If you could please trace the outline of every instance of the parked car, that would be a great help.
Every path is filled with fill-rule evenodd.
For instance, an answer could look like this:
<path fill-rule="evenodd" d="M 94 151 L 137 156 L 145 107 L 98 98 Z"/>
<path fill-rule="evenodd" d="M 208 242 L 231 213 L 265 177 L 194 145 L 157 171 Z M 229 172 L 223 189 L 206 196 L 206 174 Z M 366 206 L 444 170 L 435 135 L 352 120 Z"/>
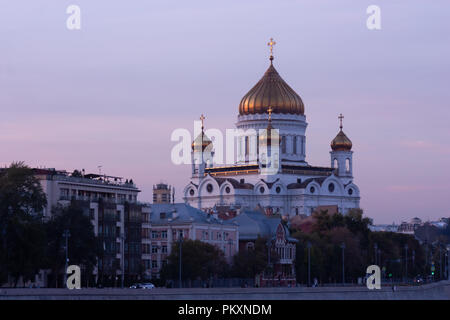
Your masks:
<path fill-rule="evenodd" d="M 141 284 L 137 284 L 139 283 L 135 284 L 134 284 L 129 287 L 132 289 L 137 289 L 141 288 Z"/>
<path fill-rule="evenodd" d="M 145 289 L 154 289 L 155 287 L 155 285 L 151 283 L 142 283 L 141 285 L 140 283 L 140 288 Z"/>
<path fill-rule="evenodd" d="M 424 279 L 419 275 L 415 277 L 414 280 L 415 283 L 420 284 L 424 282 Z"/>

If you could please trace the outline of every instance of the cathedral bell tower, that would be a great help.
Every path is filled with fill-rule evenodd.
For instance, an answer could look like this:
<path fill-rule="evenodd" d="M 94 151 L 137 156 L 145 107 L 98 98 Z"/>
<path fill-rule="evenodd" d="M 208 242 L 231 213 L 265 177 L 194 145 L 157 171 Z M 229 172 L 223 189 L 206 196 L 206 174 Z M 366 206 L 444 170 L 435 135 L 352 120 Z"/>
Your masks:
<path fill-rule="evenodd" d="M 336 137 L 331 141 L 331 147 L 332 151 L 330 151 L 331 159 L 331 167 L 335 169 L 335 174 L 340 177 L 352 179 L 353 178 L 352 165 L 352 157 L 353 151 L 351 151 L 352 145 L 351 140 L 347 137 L 343 131 L 342 119 L 344 118 L 341 113 L 339 117 L 340 123 L 340 130 Z"/>
<path fill-rule="evenodd" d="M 213 149 L 213 145 L 212 141 L 208 138 L 204 132 L 204 120 L 205 118 L 202 113 L 200 119 L 202 123 L 201 128 L 201 132 L 194 140 L 191 145 L 192 147 L 191 157 L 192 167 L 192 178 L 202 179 L 205 174 L 205 168 L 212 166 L 214 153 Z"/>

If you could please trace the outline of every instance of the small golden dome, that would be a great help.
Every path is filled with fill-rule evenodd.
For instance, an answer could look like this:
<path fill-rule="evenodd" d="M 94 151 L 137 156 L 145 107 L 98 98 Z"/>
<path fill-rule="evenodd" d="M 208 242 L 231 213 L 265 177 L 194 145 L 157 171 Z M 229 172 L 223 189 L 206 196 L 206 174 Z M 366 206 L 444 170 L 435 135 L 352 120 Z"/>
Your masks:
<path fill-rule="evenodd" d="M 209 152 L 212 149 L 213 145 L 211 140 L 202 132 L 197 137 L 191 144 L 192 150 L 196 151 L 200 151 L 200 147 L 201 149 L 201 151 L 206 151 L 205 150 L 207 147 Z"/>
<path fill-rule="evenodd" d="M 332 141 L 330 145 L 333 151 L 350 151 L 352 147 L 352 143 L 351 141 L 345 134 L 341 129 L 337 135 Z"/>
<path fill-rule="evenodd" d="M 258 82 L 242 99 L 239 106 L 239 113 L 240 115 L 268 113 L 269 106 L 273 108 L 273 113 L 280 114 L 304 114 L 304 105 L 300 97 L 281 77 L 276 70 L 271 62 L 269 67 L 262 78 Z"/>

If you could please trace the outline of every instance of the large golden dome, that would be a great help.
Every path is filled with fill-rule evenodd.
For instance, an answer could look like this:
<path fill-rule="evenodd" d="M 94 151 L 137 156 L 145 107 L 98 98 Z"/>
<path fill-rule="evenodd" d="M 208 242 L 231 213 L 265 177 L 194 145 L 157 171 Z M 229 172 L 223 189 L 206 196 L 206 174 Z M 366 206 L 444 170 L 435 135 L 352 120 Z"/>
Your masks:
<path fill-rule="evenodd" d="M 330 144 L 333 151 L 350 151 L 352 147 L 352 143 L 351 141 L 345 134 L 341 129 L 340 131 Z"/>
<path fill-rule="evenodd" d="M 304 114 L 304 105 L 300 97 L 281 77 L 271 62 L 269 67 L 262 78 L 258 82 L 242 99 L 239 106 L 239 113 L 240 115 L 268 113 L 269 106 L 273 108 L 273 113 L 278 114 Z"/>

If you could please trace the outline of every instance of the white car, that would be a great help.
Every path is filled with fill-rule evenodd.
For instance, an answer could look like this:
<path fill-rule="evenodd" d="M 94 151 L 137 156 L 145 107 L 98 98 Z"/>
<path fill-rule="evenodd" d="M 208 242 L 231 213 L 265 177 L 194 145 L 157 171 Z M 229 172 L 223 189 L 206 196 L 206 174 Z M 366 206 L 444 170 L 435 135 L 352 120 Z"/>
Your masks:
<path fill-rule="evenodd" d="M 145 289 L 153 289 L 156 287 L 151 283 L 142 283 L 141 285 L 140 283 L 140 288 Z"/>

